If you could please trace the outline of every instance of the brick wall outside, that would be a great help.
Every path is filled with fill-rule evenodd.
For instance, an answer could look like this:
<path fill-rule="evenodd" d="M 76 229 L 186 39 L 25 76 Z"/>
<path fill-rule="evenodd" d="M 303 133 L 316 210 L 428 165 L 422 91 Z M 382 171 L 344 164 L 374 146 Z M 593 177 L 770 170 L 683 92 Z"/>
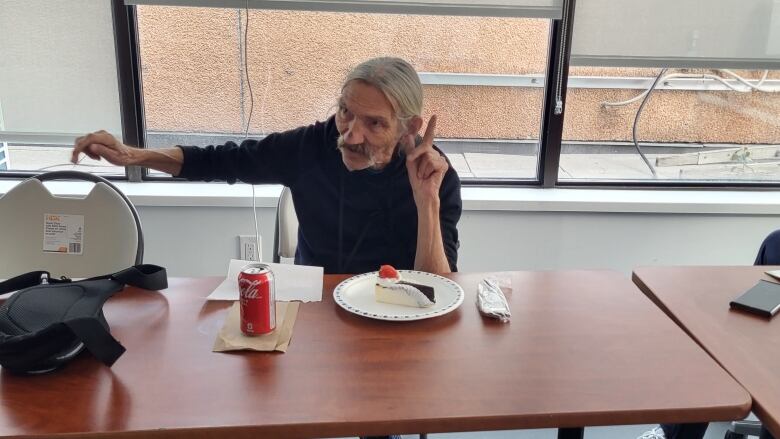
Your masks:
<path fill-rule="evenodd" d="M 466 17 L 446 17 L 249 10 L 248 61 L 254 105 L 250 132 L 273 132 L 321 120 L 331 114 L 345 73 L 354 65 L 373 56 L 399 56 L 409 61 L 418 71 L 433 72 L 515 74 L 544 73 L 546 64 L 549 22 L 545 20 Z M 243 26 L 238 18 L 245 12 L 231 9 L 138 6 L 138 17 L 147 129 L 154 131 L 242 133 L 249 110 L 249 93 L 244 74 L 242 55 Z M 641 137 L 644 141 L 743 143 L 780 143 L 780 93 L 656 91 L 645 109 L 641 123 Z M 435 113 L 439 116 L 437 137 L 462 138 L 538 139 L 543 95 L 541 88 L 425 86 L 425 116 Z M 564 138 L 568 140 L 630 140 L 633 118 L 639 103 L 614 109 L 603 109 L 599 102 L 623 100 L 636 95 L 638 90 L 570 89 Z M 643 69 L 572 68 L 571 75 L 654 76 L 658 71 Z M 762 72 L 739 72 L 752 79 Z M 770 72 L 770 78 L 780 78 L 780 72 Z"/>

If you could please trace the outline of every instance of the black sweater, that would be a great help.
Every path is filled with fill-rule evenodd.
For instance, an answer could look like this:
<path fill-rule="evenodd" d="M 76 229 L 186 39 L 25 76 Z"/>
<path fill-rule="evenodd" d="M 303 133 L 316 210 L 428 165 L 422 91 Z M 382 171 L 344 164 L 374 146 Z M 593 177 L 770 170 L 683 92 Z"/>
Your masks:
<path fill-rule="evenodd" d="M 244 140 L 240 146 L 232 142 L 203 148 L 183 146 L 184 162 L 179 176 L 192 180 L 224 180 L 231 184 L 238 180 L 252 184 L 281 184 L 290 188 L 299 223 L 298 244 L 295 259 L 296 264 L 323 266 L 325 273 L 360 273 L 377 270 L 381 264 L 389 264 L 401 269 L 413 269 L 416 250 L 417 214 L 403 154 L 398 154 L 382 171 L 366 170 L 350 172 L 345 166 L 335 144 L 339 134 L 332 116 L 327 121 L 268 136 L 261 140 Z M 440 191 L 440 219 L 445 253 L 452 271 L 456 271 L 458 240 L 457 223 L 461 215 L 462 206 L 459 177 L 451 166 L 444 176 Z"/>

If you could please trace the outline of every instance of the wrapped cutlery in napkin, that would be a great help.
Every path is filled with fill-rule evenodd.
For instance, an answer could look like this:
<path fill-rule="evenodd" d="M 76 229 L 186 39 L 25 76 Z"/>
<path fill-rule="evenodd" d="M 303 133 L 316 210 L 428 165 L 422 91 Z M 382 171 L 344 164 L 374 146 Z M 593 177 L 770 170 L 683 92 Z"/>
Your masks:
<path fill-rule="evenodd" d="M 477 301 L 477 307 L 482 314 L 497 319 L 505 323 L 510 321 L 511 313 L 505 296 L 502 287 L 507 288 L 511 291 L 511 279 L 498 279 L 495 277 L 487 277 L 478 284 Z M 508 287 L 504 286 L 510 282 Z"/>

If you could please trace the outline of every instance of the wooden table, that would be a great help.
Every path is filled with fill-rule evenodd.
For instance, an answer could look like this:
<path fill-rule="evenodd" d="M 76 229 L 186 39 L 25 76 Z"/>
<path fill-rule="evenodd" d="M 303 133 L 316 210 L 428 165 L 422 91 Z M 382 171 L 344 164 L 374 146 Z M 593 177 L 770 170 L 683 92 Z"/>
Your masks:
<path fill-rule="evenodd" d="M 452 276 L 467 292 L 465 303 L 453 313 L 435 319 L 400 323 L 377 321 L 353 315 L 336 306 L 330 293 L 344 276 L 326 276 L 322 302 L 302 304 L 288 353 L 211 353 L 211 348 L 229 305 L 203 300 L 218 283 L 218 279 L 172 279 L 170 288 L 160 294 L 129 289 L 109 301 L 105 309 L 114 334 L 129 349 L 110 370 L 86 354 L 56 373 L 25 377 L 0 372 L 0 436 L 135 432 L 133 437 L 228 437 L 232 438 L 334 436 L 560 427 L 562 437 L 581 437 L 583 426 L 738 419 L 749 413 L 750 395 L 625 278 L 612 272 L 573 271 L 569 272 L 512 272 L 514 291 L 509 297 L 513 318 L 509 325 L 481 317 L 474 304 L 479 274 L 457 274 Z"/>
<path fill-rule="evenodd" d="M 633 279 L 642 291 L 683 328 L 727 370 L 752 395 L 754 411 L 774 437 L 780 437 L 780 316 L 769 320 L 739 311 L 730 311 L 729 302 L 743 293 L 761 279 L 772 280 L 764 272 L 778 267 L 763 267 L 741 266 L 737 267 L 660 267 L 635 269 Z"/>

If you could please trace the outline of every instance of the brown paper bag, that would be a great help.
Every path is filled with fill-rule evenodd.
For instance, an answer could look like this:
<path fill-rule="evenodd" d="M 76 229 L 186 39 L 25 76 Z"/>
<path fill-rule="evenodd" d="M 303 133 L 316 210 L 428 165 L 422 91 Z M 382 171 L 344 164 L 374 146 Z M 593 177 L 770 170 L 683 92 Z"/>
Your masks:
<path fill-rule="evenodd" d="M 217 335 L 213 348 L 214 352 L 238 350 L 275 351 L 286 352 L 289 345 L 300 302 L 276 302 L 276 318 L 277 326 L 272 332 L 263 335 L 250 337 L 243 334 L 240 329 L 240 304 L 236 301 L 229 310 L 223 326 Z"/>

